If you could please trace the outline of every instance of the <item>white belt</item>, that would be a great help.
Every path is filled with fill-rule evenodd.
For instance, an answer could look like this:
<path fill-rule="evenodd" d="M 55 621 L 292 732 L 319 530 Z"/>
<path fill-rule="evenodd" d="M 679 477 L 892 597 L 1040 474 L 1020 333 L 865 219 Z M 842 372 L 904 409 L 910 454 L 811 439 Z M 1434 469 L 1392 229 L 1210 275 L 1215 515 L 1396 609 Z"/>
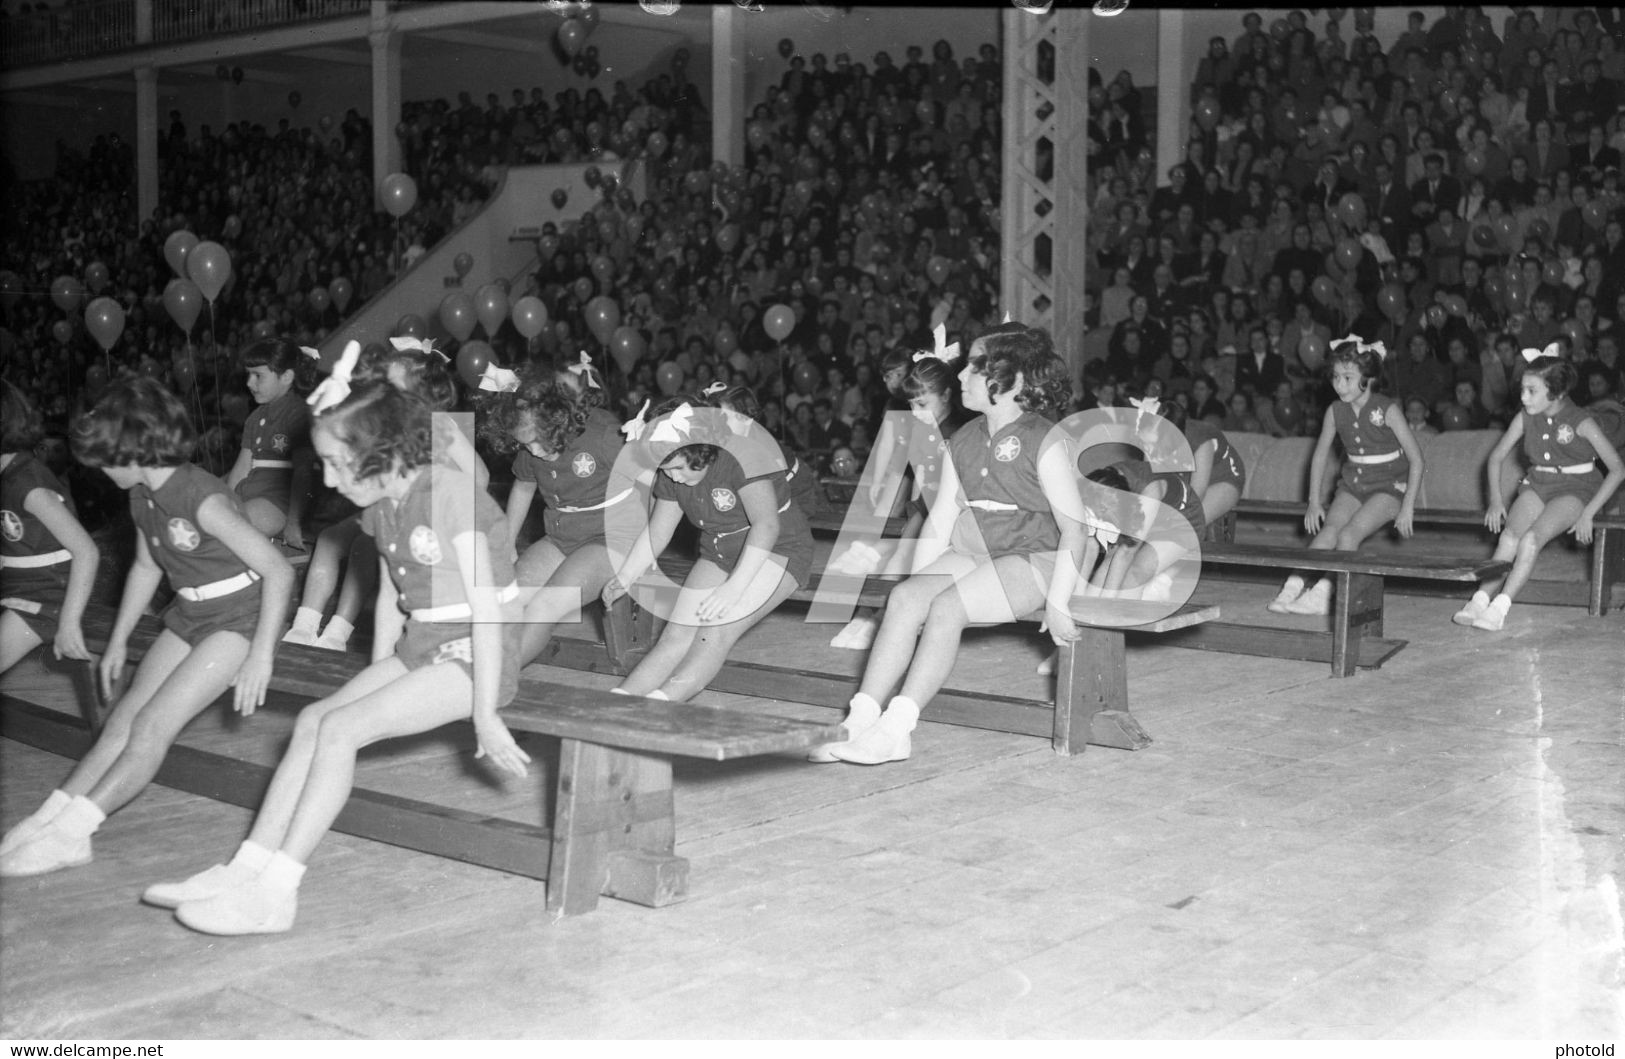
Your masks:
<path fill-rule="evenodd" d="M 600 510 L 619 502 L 632 494 L 633 490 L 629 487 L 598 504 L 587 506 L 560 506 L 555 509 L 561 513 L 579 513 Z"/>
<path fill-rule="evenodd" d="M 731 535 L 748 530 L 751 527 L 749 525 L 733 530 L 719 532 L 713 535 L 719 538 L 723 536 Z M 793 500 L 788 500 L 778 509 L 778 513 L 784 513 L 790 506 Z"/>
<path fill-rule="evenodd" d="M 444 622 L 472 618 L 472 606 L 465 602 L 436 607 L 415 609 L 409 612 L 409 616 L 415 621 L 424 622 Z M 519 590 L 516 581 L 511 583 L 497 592 L 497 602 L 506 603 L 517 598 Z"/>
<path fill-rule="evenodd" d="M 282 460 L 253 458 L 251 461 L 251 469 L 288 469 L 292 468 L 293 464 L 291 460 Z"/>
<path fill-rule="evenodd" d="M 989 500 L 977 499 L 966 501 L 967 506 L 990 512 L 1020 511 L 1019 505 Z"/>
<path fill-rule="evenodd" d="M 22 569 L 43 567 L 55 565 L 72 560 L 72 553 L 64 548 L 52 552 L 33 555 L 9 556 L 0 556 L 0 568 Z"/>
<path fill-rule="evenodd" d="M 231 594 L 250 586 L 260 580 L 260 575 L 250 570 L 231 577 L 203 585 L 177 588 L 177 594 L 188 601 L 201 602 Z"/>
<path fill-rule="evenodd" d="M 1590 473 L 1594 468 L 1594 462 L 1582 463 L 1562 466 L 1552 465 L 1535 465 L 1531 467 L 1531 471 L 1538 471 L 1574 475 Z"/>
<path fill-rule="evenodd" d="M 1399 449 L 1388 453 L 1377 455 L 1362 455 L 1350 454 L 1348 458 L 1353 463 L 1364 465 L 1388 463 L 1398 459 L 1402 454 Z"/>

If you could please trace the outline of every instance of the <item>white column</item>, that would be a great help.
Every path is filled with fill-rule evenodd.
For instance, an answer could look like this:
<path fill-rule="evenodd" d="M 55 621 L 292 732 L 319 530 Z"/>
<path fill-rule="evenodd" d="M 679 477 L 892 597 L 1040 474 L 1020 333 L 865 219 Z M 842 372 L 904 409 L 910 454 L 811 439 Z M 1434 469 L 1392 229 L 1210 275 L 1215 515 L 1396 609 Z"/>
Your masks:
<path fill-rule="evenodd" d="M 136 88 L 136 109 L 135 152 L 138 188 L 138 224 L 151 218 L 159 203 L 158 133 L 159 123 L 157 88 L 157 70 L 151 66 L 141 66 L 133 71 Z"/>
<path fill-rule="evenodd" d="M 1192 77 L 1188 69 L 1183 47 L 1185 12 L 1177 9 L 1160 9 L 1157 13 L 1157 98 L 1156 137 L 1157 183 L 1165 183 L 1167 171 L 1182 160 L 1189 119 L 1188 93 Z"/>
<path fill-rule="evenodd" d="M 134 39 L 137 44 L 150 44 L 153 40 L 153 17 L 152 0 L 135 0 L 133 11 L 134 19 Z"/>
<path fill-rule="evenodd" d="M 711 8 L 712 78 L 712 157 L 733 166 L 743 163 L 743 127 L 745 116 L 745 59 L 739 18 L 741 13 L 735 4 L 719 3 Z"/>
<path fill-rule="evenodd" d="M 402 152 L 396 129 L 401 119 L 400 35 L 385 28 L 368 33 L 372 54 L 371 77 L 371 114 L 373 145 L 373 183 L 376 197 L 383 178 L 401 170 Z"/>

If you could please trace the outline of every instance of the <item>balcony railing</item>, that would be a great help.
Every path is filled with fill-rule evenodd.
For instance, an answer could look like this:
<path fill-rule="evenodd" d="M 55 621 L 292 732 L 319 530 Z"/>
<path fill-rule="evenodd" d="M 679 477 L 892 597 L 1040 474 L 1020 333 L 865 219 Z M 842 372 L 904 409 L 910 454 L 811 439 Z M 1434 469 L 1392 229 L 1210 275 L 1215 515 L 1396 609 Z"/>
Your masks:
<path fill-rule="evenodd" d="M 86 0 L 69 6 L 61 3 L 48 9 L 42 2 L 32 11 L 0 19 L 0 66 L 14 67 L 81 59 L 148 44 L 136 39 L 136 0 Z M 371 0 L 152 0 L 152 44 L 170 44 L 276 26 L 367 14 Z"/>

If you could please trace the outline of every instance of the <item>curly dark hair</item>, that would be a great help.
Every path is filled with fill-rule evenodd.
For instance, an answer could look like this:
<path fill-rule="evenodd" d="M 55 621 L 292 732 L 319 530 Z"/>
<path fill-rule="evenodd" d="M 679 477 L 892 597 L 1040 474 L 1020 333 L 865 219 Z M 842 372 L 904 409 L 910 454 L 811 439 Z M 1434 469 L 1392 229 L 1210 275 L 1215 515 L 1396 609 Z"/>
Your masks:
<path fill-rule="evenodd" d="M 414 349 L 397 350 L 370 343 L 363 351 L 352 374 L 353 385 L 390 381 L 390 369 L 398 366 L 401 387 L 407 392 L 426 404 L 432 411 L 445 412 L 454 410 L 458 404 L 458 389 L 448 363 L 438 354 L 426 354 Z"/>
<path fill-rule="evenodd" d="M 255 341 L 243 349 L 239 356 L 239 363 L 246 370 L 265 365 L 278 375 L 290 371 L 294 372 L 293 390 L 301 396 L 308 395 L 317 383 L 320 373 L 320 363 L 318 359 L 306 356 L 297 344 L 285 338 L 275 338 Z"/>
<path fill-rule="evenodd" d="M 1070 384 L 1064 363 L 1055 355 L 1052 339 L 1047 331 L 1014 323 L 995 326 L 978 338 L 972 348 L 971 369 L 987 378 L 989 397 L 996 397 L 1014 388 L 1018 374 L 1023 378 L 1023 391 L 1015 398 L 1019 407 L 1053 420 L 1070 397 Z M 974 352 L 979 345 L 982 353 Z"/>
<path fill-rule="evenodd" d="M 31 452 L 39 445 L 44 435 L 42 418 L 38 410 L 28 399 L 22 390 L 7 380 L 0 379 L 0 452 L 9 454 Z"/>
<path fill-rule="evenodd" d="M 1523 374 L 1539 376 L 1545 384 L 1550 396 L 1555 399 L 1570 393 L 1579 379 L 1579 371 L 1571 361 L 1557 357 L 1541 357 L 1528 364 Z"/>
<path fill-rule="evenodd" d="M 548 381 L 539 381 L 506 395 L 510 400 L 491 403 L 480 427 L 482 433 L 497 451 L 512 452 L 522 447 L 513 435 L 528 428 L 534 431 L 535 441 L 548 452 L 560 452 L 584 432 L 590 409 L 579 402 L 575 394 Z"/>
<path fill-rule="evenodd" d="M 72 423 L 70 445 L 75 458 L 89 467 L 169 467 L 189 463 L 195 452 L 198 436 L 182 401 L 154 379 L 141 376 L 128 376 L 112 382 L 94 406 Z"/>
<path fill-rule="evenodd" d="M 1345 341 L 1334 345 L 1327 356 L 1325 370 L 1329 379 L 1337 364 L 1341 363 L 1353 365 L 1360 371 L 1363 382 L 1367 383 L 1374 389 L 1379 386 L 1383 378 L 1383 357 L 1372 349 L 1362 349 L 1355 342 Z"/>
<path fill-rule="evenodd" d="M 431 410 L 425 402 L 385 382 L 374 380 L 357 385 L 343 402 L 321 413 L 315 418 L 313 428 L 328 432 L 351 452 L 350 467 L 356 476 L 363 479 L 410 470 L 428 464 L 434 457 L 434 437 Z"/>

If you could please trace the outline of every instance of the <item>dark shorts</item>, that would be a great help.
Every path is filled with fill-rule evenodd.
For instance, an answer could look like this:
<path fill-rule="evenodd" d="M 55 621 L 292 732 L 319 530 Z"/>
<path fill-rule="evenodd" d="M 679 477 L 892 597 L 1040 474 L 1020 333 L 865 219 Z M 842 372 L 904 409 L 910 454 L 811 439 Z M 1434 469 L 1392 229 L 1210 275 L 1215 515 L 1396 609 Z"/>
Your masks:
<path fill-rule="evenodd" d="M 260 468 L 251 471 L 236 487 L 236 492 L 240 500 L 246 503 L 257 498 L 269 502 L 285 515 L 288 509 L 292 482 L 292 469 Z"/>
<path fill-rule="evenodd" d="M 192 647 L 196 647 L 215 632 L 235 632 L 251 642 L 256 632 L 262 594 L 262 583 L 257 582 L 251 586 L 228 595 L 196 603 L 177 596 L 162 614 L 163 625 Z"/>
<path fill-rule="evenodd" d="M 1338 492 L 1347 492 L 1362 503 L 1371 497 L 1387 494 L 1401 500 L 1405 498 L 1409 468 L 1408 460 L 1402 457 L 1385 463 L 1373 464 L 1358 464 L 1351 460 L 1343 463 Z"/>
<path fill-rule="evenodd" d="M 59 610 L 64 602 L 69 571 L 72 561 L 49 566 L 25 569 L 10 568 L 0 572 L 0 598 L 19 598 Z M 19 611 L 10 611 L 23 620 L 26 626 L 47 644 L 55 640 L 58 619 L 44 614 L 30 614 Z"/>
<path fill-rule="evenodd" d="M 782 535 L 772 551 L 784 564 L 785 572 L 794 579 L 798 587 L 805 587 L 810 583 L 813 554 L 811 537 L 798 533 L 787 539 Z M 749 530 L 740 531 L 722 536 L 709 533 L 702 534 L 699 543 L 699 556 L 713 563 L 726 573 L 732 573 L 744 551 L 744 542 Z"/>
<path fill-rule="evenodd" d="M 450 663 L 460 667 L 473 680 L 471 626 L 465 622 L 422 622 L 409 619 L 396 645 L 395 654 L 410 671 L 433 665 Z M 501 674 L 496 702 L 499 707 L 509 705 L 517 693 L 518 679 L 518 654 L 524 625 L 515 621 L 505 624 L 503 629 Z"/>
<path fill-rule="evenodd" d="M 1209 487 L 1227 483 L 1235 487 L 1239 496 L 1245 489 L 1245 472 L 1239 455 L 1234 455 L 1232 459 L 1215 458 L 1212 462 L 1209 480 Z"/>
<path fill-rule="evenodd" d="M 1532 492 L 1547 504 L 1560 497 L 1573 496 L 1585 503 L 1590 501 L 1603 484 L 1604 476 L 1594 468 L 1585 474 L 1567 474 L 1550 472 L 1530 471 L 1520 484 L 1519 493 Z"/>
<path fill-rule="evenodd" d="M 598 510 L 579 512 L 560 512 L 548 507 L 544 514 L 544 537 L 567 556 L 586 544 L 604 542 L 606 530 L 606 510 Z"/>

